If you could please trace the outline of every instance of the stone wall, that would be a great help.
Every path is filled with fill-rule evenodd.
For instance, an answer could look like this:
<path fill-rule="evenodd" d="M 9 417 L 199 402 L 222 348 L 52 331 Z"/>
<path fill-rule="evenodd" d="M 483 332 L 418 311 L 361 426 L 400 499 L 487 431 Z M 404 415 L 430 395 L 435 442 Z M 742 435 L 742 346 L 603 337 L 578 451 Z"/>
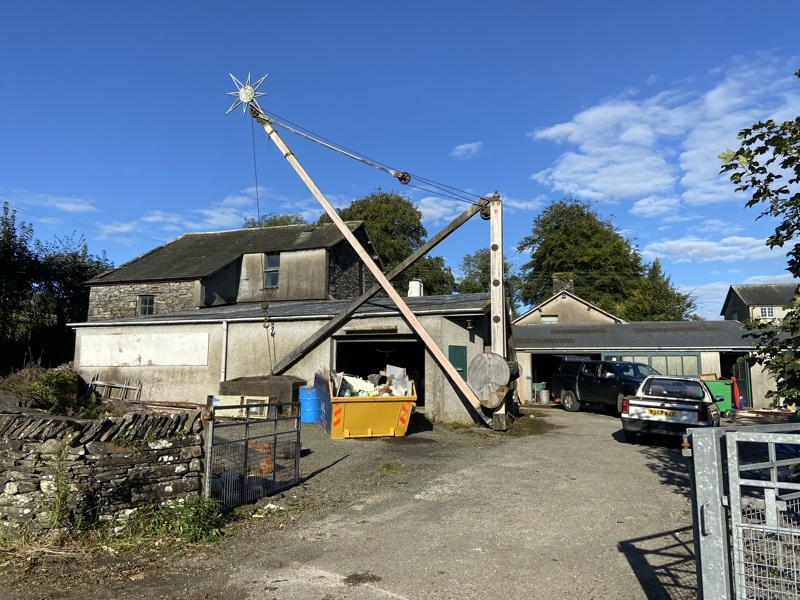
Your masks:
<path fill-rule="evenodd" d="M 200 283 L 193 281 L 177 281 L 175 282 L 160 282 L 98 286 L 93 286 L 90 291 L 88 320 L 92 321 L 137 316 L 137 298 L 141 295 L 154 295 L 154 314 L 164 314 L 196 308 L 198 303 L 195 293 L 195 288 Z"/>
<path fill-rule="evenodd" d="M 344 242 L 329 249 L 329 282 L 328 297 L 333 300 L 345 300 L 354 299 L 361 295 L 365 290 L 377 282 L 369 270 L 363 263 L 353 248 L 348 243 Z M 359 239 L 363 244 L 365 240 Z"/>
<path fill-rule="evenodd" d="M 87 522 L 124 518 L 135 508 L 152 502 L 201 493 L 203 466 L 203 422 L 199 411 L 168 414 L 129 413 L 124 416 L 90 421 L 68 419 L 44 415 L 10 412 L 0 413 L 0 528 L 28 523 L 44 527 L 51 525 L 50 511 L 56 498 L 65 498 L 71 519 L 80 518 Z"/>

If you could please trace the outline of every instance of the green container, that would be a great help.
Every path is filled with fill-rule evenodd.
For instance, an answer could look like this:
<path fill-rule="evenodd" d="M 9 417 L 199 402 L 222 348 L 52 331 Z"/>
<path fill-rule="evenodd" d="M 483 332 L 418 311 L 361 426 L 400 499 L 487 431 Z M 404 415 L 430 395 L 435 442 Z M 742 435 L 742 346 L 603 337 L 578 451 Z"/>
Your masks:
<path fill-rule="evenodd" d="M 726 413 L 730 411 L 732 407 L 732 380 L 707 380 L 705 382 L 712 394 L 715 398 L 720 396 L 724 399 L 716 404 L 722 414 Z"/>

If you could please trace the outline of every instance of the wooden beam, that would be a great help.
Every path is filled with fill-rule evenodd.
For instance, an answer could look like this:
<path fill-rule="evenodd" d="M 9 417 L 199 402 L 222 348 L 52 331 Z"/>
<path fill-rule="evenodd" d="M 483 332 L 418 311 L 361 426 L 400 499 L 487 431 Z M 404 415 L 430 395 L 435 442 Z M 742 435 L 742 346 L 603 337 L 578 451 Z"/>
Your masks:
<path fill-rule="evenodd" d="M 280 375 L 297 362 L 310 351 L 335 332 L 345 322 L 350 318 L 355 311 L 377 293 L 381 288 L 380 284 L 374 284 L 359 297 L 350 303 L 308 339 L 286 355 L 274 368 L 274 374 Z M 387 280 L 392 280 L 442 241 L 474 215 L 482 210 L 490 201 L 483 197 L 478 203 L 471 206 L 386 275 Z"/>
<path fill-rule="evenodd" d="M 475 419 L 486 421 L 481 409 L 481 405 L 476 395 L 459 374 L 395 289 L 313 181 L 274 128 L 271 121 L 251 104 L 250 113 L 261 124 L 265 131 L 315 197 L 336 226 L 387 294 L 393 301 L 408 324 L 424 343 L 428 350 L 456 388 L 461 392 L 462 400 Z"/>

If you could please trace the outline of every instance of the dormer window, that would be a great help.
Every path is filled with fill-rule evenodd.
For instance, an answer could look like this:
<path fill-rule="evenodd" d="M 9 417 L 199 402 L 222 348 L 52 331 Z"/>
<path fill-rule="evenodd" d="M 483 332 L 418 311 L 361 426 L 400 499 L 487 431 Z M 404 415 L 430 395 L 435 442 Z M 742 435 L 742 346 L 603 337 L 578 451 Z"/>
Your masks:
<path fill-rule="evenodd" d="M 280 264 L 280 254 L 278 253 L 266 254 L 264 277 L 264 289 L 271 289 L 278 288 Z"/>
<path fill-rule="evenodd" d="M 764 307 L 760 307 L 760 318 L 764 319 L 767 318 L 774 318 L 774 307 L 770 306 L 766 306 Z"/>

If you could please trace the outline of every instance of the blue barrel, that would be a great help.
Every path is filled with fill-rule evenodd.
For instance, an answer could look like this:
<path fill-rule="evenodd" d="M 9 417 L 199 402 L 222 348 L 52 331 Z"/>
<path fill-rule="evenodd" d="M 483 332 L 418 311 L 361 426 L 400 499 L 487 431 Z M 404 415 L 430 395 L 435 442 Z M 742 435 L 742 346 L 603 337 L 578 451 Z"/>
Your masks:
<path fill-rule="evenodd" d="M 300 409 L 300 422 L 310 423 L 318 422 L 320 417 L 320 404 L 317 392 L 314 386 L 302 386 L 299 391 Z"/>

